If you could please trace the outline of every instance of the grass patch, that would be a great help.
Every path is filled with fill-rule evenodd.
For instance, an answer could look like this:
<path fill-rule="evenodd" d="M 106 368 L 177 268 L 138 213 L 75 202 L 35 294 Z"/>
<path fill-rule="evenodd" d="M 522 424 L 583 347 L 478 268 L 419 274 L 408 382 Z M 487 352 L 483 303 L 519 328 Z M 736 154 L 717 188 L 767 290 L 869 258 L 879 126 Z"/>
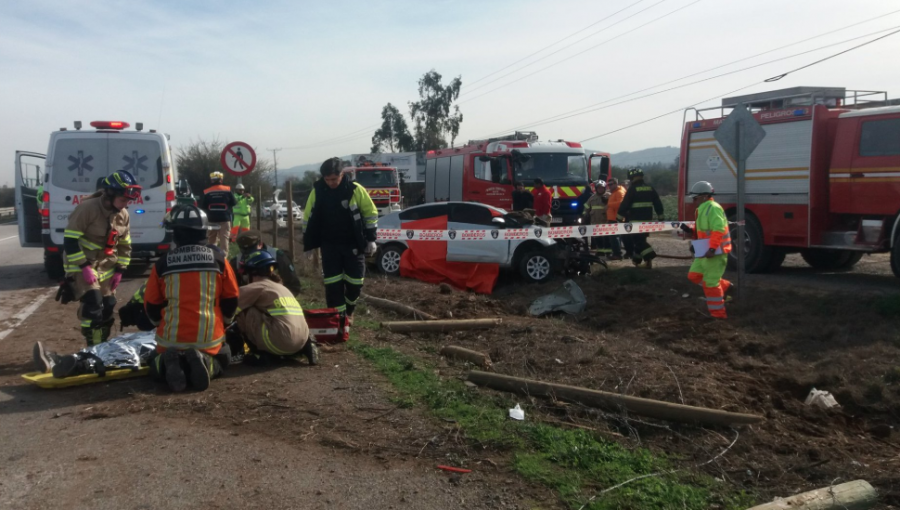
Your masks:
<path fill-rule="evenodd" d="M 893 295 L 889 296 L 882 296 L 873 299 L 873 308 L 881 315 L 887 318 L 891 318 L 896 319 L 900 318 L 900 295 Z"/>
<path fill-rule="evenodd" d="M 678 220 L 678 195 L 667 195 L 665 196 L 661 196 L 660 199 L 663 205 L 664 211 L 664 221 L 673 221 Z"/>
<path fill-rule="evenodd" d="M 650 281 L 651 276 L 646 269 L 632 268 L 625 268 L 611 270 L 605 274 L 616 284 L 621 285 L 638 285 L 646 283 Z"/>
<path fill-rule="evenodd" d="M 462 429 L 469 440 L 489 447 L 514 451 L 514 469 L 526 479 L 552 487 L 568 507 L 594 509 L 656 509 L 673 508 L 706 509 L 712 507 L 737 509 L 752 506 L 752 498 L 743 493 L 735 494 L 726 493 L 718 482 L 707 476 L 689 472 L 681 472 L 638 480 L 594 499 L 589 499 L 603 489 L 637 476 L 673 469 L 670 460 L 653 454 L 645 449 L 628 449 L 616 443 L 607 441 L 583 430 L 568 430 L 533 422 L 518 422 L 507 419 L 506 410 L 514 405 L 515 401 L 504 395 L 491 396 L 471 390 L 457 379 L 443 380 L 434 373 L 432 368 L 390 348 L 377 348 L 352 339 L 350 349 L 369 361 L 398 389 L 398 402 L 423 404 L 437 418 L 455 421 Z"/>

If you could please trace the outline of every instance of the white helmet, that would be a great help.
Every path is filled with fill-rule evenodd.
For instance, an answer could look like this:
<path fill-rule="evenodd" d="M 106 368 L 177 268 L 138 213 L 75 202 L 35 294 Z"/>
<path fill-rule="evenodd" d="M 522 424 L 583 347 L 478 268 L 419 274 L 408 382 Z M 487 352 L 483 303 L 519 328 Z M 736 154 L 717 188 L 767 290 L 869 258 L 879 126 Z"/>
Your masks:
<path fill-rule="evenodd" d="M 233 188 L 237 191 L 244 191 L 245 188 L 243 184 L 239 183 Z"/>
<path fill-rule="evenodd" d="M 711 183 L 704 181 L 697 181 L 692 187 L 690 191 L 689 195 L 693 196 L 704 195 L 713 195 L 715 191 Z"/>
<path fill-rule="evenodd" d="M 605 188 L 607 185 L 606 181 L 602 180 L 598 180 L 594 183 L 595 187 L 601 187 Z"/>

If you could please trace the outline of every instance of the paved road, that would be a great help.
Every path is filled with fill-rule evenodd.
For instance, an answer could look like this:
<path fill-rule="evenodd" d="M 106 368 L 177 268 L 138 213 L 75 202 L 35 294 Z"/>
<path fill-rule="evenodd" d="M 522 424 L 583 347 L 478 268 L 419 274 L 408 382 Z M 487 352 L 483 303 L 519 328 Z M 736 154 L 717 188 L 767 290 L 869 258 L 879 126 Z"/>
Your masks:
<path fill-rule="evenodd" d="M 19 243 L 16 223 L 0 225 L 0 341 L 25 317 L 24 312 L 38 300 L 48 294 L 55 284 L 49 280 L 43 270 L 43 257 L 41 248 L 21 248 Z"/>

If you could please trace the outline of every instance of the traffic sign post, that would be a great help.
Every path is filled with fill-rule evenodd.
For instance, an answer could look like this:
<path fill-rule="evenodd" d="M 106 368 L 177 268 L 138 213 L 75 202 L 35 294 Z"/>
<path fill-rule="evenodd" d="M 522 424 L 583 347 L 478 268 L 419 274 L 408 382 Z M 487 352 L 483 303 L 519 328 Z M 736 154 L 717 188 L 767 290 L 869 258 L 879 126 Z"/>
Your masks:
<path fill-rule="evenodd" d="M 220 161 L 221 165 L 225 171 L 239 178 L 250 173 L 255 168 L 257 160 L 255 152 L 251 146 L 244 142 L 233 142 L 226 145 L 221 154 Z"/>
<path fill-rule="evenodd" d="M 742 296 L 743 278 L 745 270 L 745 250 L 746 246 L 745 233 L 745 180 L 746 160 L 766 136 L 766 132 L 746 107 L 739 103 L 717 129 L 714 133 L 714 137 L 722 147 L 737 163 L 737 226 L 740 242 L 735 243 L 736 237 L 732 234 L 732 246 L 737 245 L 738 285 L 737 290 L 739 300 Z"/>

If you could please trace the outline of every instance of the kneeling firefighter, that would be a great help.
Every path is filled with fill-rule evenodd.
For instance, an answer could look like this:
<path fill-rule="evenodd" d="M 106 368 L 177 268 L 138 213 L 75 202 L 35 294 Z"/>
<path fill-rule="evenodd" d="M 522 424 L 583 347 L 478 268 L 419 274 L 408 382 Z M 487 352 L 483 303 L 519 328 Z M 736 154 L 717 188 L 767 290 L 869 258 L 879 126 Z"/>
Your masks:
<path fill-rule="evenodd" d="M 89 347 L 107 341 L 114 321 L 113 312 L 116 302 L 115 292 L 131 259 L 130 219 L 127 209 L 128 202 L 140 197 L 142 189 L 130 172 L 119 170 L 99 182 L 100 190 L 81 202 L 70 215 L 64 234 L 65 265 L 66 277 L 57 296 L 64 304 L 71 300 L 81 300 L 77 315 L 81 322 L 81 332 Z"/>
<path fill-rule="evenodd" d="M 311 365 L 317 365 L 319 352 L 313 340 L 309 339 L 309 329 L 303 314 L 302 308 L 289 289 L 282 285 L 280 277 L 275 274 L 276 260 L 268 251 L 256 251 L 248 256 L 243 263 L 243 273 L 249 277 L 250 283 L 241 287 L 236 321 L 239 331 L 249 341 L 250 353 L 244 358 L 244 362 L 251 365 L 263 365 L 280 358 L 296 358 L 304 355 Z"/>
<path fill-rule="evenodd" d="M 239 292 L 236 278 L 222 251 L 206 243 L 211 228 L 205 213 L 195 205 L 179 205 L 170 212 L 164 225 L 172 231 L 175 248 L 156 261 L 148 279 L 144 296 L 147 315 L 156 326 L 157 351 L 149 362 L 151 374 L 159 380 L 164 380 L 172 391 L 183 391 L 189 381 L 193 389 L 201 391 L 207 389 L 212 378 L 218 377 L 229 364 L 231 353 L 225 341 L 225 325 L 232 322 L 237 306 Z"/>
<path fill-rule="evenodd" d="M 683 230 L 693 234 L 695 239 L 709 239 L 709 250 L 694 260 L 689 270 L 688 277 L 691 282 L 702 286 L 710 315 L 716 318 L 727 318 L 725 307 L 725 295 L 732 287 L 732 283 L 722 278 L 732 246 L 727 217 L 722 207 L 713 199 L 714 189 L 710 182 L 700 181 L 693 185 L 690 191 L 696 210 L 696 221 L 694 230 L 682 225 Z M 691 251 L 695 251 L 692 244 Z"/>

